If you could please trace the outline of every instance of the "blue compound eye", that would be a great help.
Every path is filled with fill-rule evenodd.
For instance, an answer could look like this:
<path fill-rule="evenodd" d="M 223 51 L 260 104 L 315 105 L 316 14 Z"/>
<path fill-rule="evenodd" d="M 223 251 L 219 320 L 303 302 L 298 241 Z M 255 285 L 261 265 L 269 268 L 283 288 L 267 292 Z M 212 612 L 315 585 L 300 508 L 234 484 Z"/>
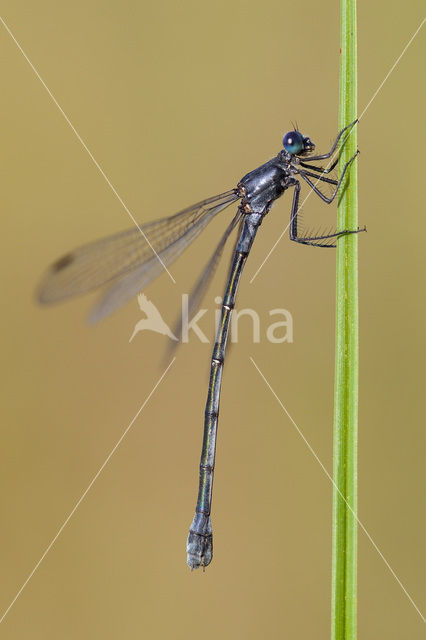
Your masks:
<path fill-rule="evenodd" d="M 304 139 L 301 133 L 297 131 L 292 131 L 287 133 L 286 133 L 283 139 L 283 145 L 285 150 L 292 155 L 296 155 L 304 150 Z"/>

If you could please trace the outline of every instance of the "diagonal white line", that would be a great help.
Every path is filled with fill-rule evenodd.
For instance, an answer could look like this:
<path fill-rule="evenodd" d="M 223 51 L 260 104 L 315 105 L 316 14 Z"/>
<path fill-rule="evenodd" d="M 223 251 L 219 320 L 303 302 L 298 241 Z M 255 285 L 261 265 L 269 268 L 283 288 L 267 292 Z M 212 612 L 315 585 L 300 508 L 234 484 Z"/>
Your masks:
<path fill-rule="evenodd" d="M 138 417 L 173 364 L 176 358 L 174 357 L 158 380 L 149 394 L 125 430 L 92 479 L 55 535 L 30 573 L 9 605 L 0 618 L 0 623 L 4 620 L 10 610 L 25 588 L 56 541 L 86 496 L 101 473 L 129 431 Z"/>
<path fill-rule="evenodd" d="M 363 524 L 359 519 L 356 513 L 348 503 L 345 497 L 338 488 L 330 474 L 307 439 L 290 414 L 252 357 L 250 355 L 250 360 L 269 389 L 287 416 L 322 469 L 325 474 L 346 504 L 348 508 L 367 537 L 405 594 L 424 622 L 426 622 L 425 618 L 420 610 L 383 554 Z"/>
<path fill-rule="evenodd" d="M 424 18 L 404 48 L 375 92 L 363 110 L 358 118 L 358 122 L 362 118 L 392 73 L 423 26 L 426 18 Z M 291 223 L 291 219 L 276 241 L 250 280 L 251 285 L 265 264 L 288 229 Z M 306 197 L 300 206 L 299 211 L 303 208 L 303 206 L 312 193 L 311 189 Z M 326 168 L 331 164 L 332 160 L 331 158 Z M 347 137 L 351 136 L 352 130 L 351 129 Z M 316 180 L 315 186 L 318 184 L 319 180 Z"/>
<path fill-rule="evenodd" d="M 381 83 L 361 113 L 358 119 L 361 120 L 361 119 L 386 82 L 393 71 L 402 58 L 422 27 L 426 19 L 424 18 L 406 45 L 401 53 L 398 57 Z"/>
<path fill-rule="evenodd" d="M 123 200 L 90 150 L 70 120 L 45 82 L 38 71 L 30 60 L 27 55 L 2 17 L 0 15 L 0 21 L 18 48 L 36 76 L 39 80 L 58 109 L 73 132 L 114 194 L 151 249 L 175 285 L 176 282 L 159 255 L 154 248 L 146 235 Z"/>

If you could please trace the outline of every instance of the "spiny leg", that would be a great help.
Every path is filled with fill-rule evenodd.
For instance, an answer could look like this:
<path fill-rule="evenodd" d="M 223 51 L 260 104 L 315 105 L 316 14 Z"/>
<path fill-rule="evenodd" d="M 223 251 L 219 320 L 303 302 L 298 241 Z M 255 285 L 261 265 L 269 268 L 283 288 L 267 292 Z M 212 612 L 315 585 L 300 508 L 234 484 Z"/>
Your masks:
<path fill-rule="evenodd" d="M 355 230 L 344 230 L 330 234 L 323 235 L 317 236 L 309 236 L 297 238 L 290 238 L 293 240 L 301 244 L 322 247 L 333 248 L 337 247 L 335 243 L 318 242 L 332 238 L 336 238 L 344 235 L 348 235 L 355 234 L 366 231 L 365 225 L 363 228 L 359 228 Z"/>
<path fill-rule="evenodd" d="M 338 184 L 338 180 L 333 179 L 307 171 L 304 170 L 302 173 L 306 176 L 309 176 L 315 178 L 316 180 L 337 186 Z"/>
<path fill-rule="evenodd" d="M 340 131 L 331 149 L 328 153 L 304 158 L 304 162 L 308 162 L 330 158 L 334 153 L 344 132 L 355 125 L 359 121 L 357 119 L 348 125 Z M 344 142 L 346 142 L 346 138 Z"/>
<path fill-rule="evenodd" d="M 325 202 L 329 204 L 334 200 L 337 194 L 339 188 L 343 180 L 347 170 L 350 165 L 354 160 L 358 154 L 358 150 L 351 159 L 346 163 L 344 167 L 341 175 L 339 179 L 331 196 L 329 197 L 323 194 L 309 178 L 310 173 L 300 170 L 298 173 L 309 185 L 314 192 Z M 322 177 L 314 175 L 314 177 L 320 180 L 329 181 Z"/>
<path fill-rule="evenodd" d="M 308 164 L 309 163 L 305 160 L 300 162 L 300 165 L 311 170 L 318 171 L 318 172 L 327 174 L 332 172 L 332 171 L 336 166 L 339 160 L 340 154 L 339 152 L 339 156 L 336 159 L 330 166 L 326 168 Z M 343 150 L 343 145 L 342 148 Z"/>
<path fill-rule="evenodd" d="M 330 234 L 317 236 L 306 237 L 299 237 L 298 232 L 298 216 L 299 208 L 300 184 L 297 180 L 294 180 L 294 192 L 291 211 L 290 224 L 290 240 L 294 241 L 301 244 L 323 247 L 335 247 L 336 243 L 330 244 L 321 241 L 331 238 L 336 238 L 342 235 L 347 235 L 364 231 L 366 231 L 366 227 L 355 230 L 344 230 Z"/>
<path fill-rule="evenodd" d="M 349 135 L 345 138 L 337 157 L 329 167 L 322 167 L 314 165 L 308 164 L 316 158 L 307 157 L 304 161 L 300 161 L 300 165 L 308 169 L 327 174 L 332 172 L 338 163 L 342 152 L 345 146 L 348 139 Z M 357 120 L 349 126 L 353 126 L 357 121 Z M 340 135 L 346 130 L 343 129 Z"/>

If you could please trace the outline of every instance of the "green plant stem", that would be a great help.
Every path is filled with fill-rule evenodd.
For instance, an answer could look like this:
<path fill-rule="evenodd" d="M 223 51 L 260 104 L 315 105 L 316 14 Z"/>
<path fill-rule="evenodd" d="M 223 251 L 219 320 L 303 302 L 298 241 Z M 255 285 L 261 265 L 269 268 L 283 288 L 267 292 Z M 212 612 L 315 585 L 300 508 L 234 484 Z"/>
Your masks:
<path fill-rule="evenodd" d="M 336 335 L 334 433 L 333 459 L 334 471 L 333 510 L 332 617 L 332 640 L 355 640 L 357 633 L 356 615 L 357 611 L 357 443 L 358 385 L 358 235 L 353 234 L 338 238 L 337 247 Z M 356 13 L 356 0 L 341 0 L 341 42 L 339 130 L 357 118 Z M 358 229 L 357 202 L 357 161 L 350 166 L 348 181 L 341 193 L 338 209 L 338 229 Z M 339 167 L 341 171 L 344 164 L 357 150 L 356 125 L 352 130 L 340 158 Z"/>

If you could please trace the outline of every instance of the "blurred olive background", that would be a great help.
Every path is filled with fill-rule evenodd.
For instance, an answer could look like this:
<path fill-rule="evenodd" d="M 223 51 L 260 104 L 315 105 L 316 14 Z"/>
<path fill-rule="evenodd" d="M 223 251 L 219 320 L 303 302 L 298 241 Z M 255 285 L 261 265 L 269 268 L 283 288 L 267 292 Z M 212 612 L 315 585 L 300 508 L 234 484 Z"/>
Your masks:
<path fill-rule="evenodd" d="M 215 556 L 206 573 L 188 571 L 184 546 L 195 503 L 204 406 L 211 346 L 194 338 L 179 349 L 173 365 L 3 621 L 4 638 L 329 638 L 332 485 L 251 363 L 251 355 L 327 469 L 332 470 L 335 252 L 293 245 L 285 235 L 252 285 L 249 281 L 288 222 L 291 198 L 288 194 L 276 204 L 260 231 L 245 271 L 237 306 L 255 308 L 261 319 L 261 342 L 254 345 L 249 320 L 241 320 L 239 342 L 233 345 L 225 367 L 213 509 Z M 274 1 L 256 2 L 111 2 L 88 0 L 69 3 L 4 1 L 1 15 L 137 220 L 143 222 L 170 214 L 187 205 L 233 187 L 241 176 L 276 154 L 293 121 L 316 142 L 318 150 L 327 150 L 337 131 L 339 42 L 339 3 Z M 2 124 L 2 442 L 1 611 L 6 609 L 163 373 L 167 337 L 145 331 L 127 342 L 141 314 L 136 300 L 94 328 L 84 323 L 94 295 L 46 310 L 36 305 L 34 293 L 46 265 L 77 245 L 131 226 L 132 222 L 5 29 L 1 26 Z M 359 127 L 360 221 L 369 231 L 360 237 L 360 368 L 359 517 L 416 603 L 424 605 L 424 315 L 424 182 L 423 153 L 425 32 L 423 28 L 363 117 Z M 359 113 L 363 110 L 422 20 L 423 3 L 387 1 L 359 5 Z M 365 639 L 422 638 L 422 620 L 362 531 L 359 535 L 359 637 Z M 145 291 L 170 324 L 233 211 L 227 210 L 171 269 L 176 285 L 164 274 Z M 288 308 L 294 321 L 294 344 L 270 344 L 264 335 L 274 308 Z M 216 295 L 222 295 L 229 249 L 203 305 L 211 311 L 199 324 L 211 340 Z M 334 222 L 335 209 L 312 197 L 304 209 L 316 227 Z"/>

